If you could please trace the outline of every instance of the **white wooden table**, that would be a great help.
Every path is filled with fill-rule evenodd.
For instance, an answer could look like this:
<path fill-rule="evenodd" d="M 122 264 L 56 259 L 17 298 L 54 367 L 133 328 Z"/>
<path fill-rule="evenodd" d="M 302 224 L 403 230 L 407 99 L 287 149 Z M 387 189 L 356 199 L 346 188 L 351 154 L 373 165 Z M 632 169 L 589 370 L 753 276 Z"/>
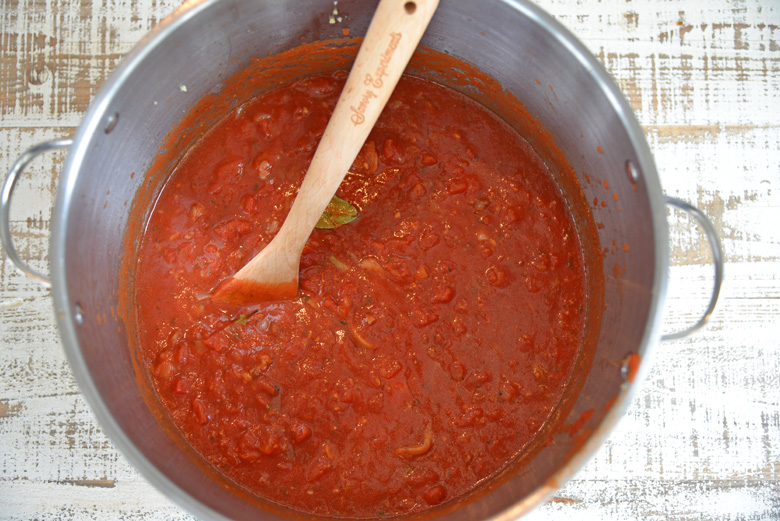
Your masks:
<path fill-rule="evenodd" d="M 719 307 L 709 327 L 692 338 L 658 345 L 649 377 L 627 415 L 595 457 L 552 501 L 532 513 L 529 519 L 634 520 L 780 520 L 780 200 L 780 3 L 776 0 L 542 0 L 541 5 L 572 30 L 610 70 L 635 108 L 654 152 L 666 193 L 693 202 L 714 220 L 726 251 L 726 280 Z M 113 449 L 82 398 L 60 348 L 48 290 L 20 275 L 8 261 L 0 262 L 0 519 L 81 520 L 192 519 L 155 490 Z M 103 79 L 147 31 L 177 7 L 177 0 L 0 0 L 0 171 L 5 172 L 21 151 L 40 141 L 71 134 Z M 667 330 L 675 330 L 694 320 L 707 301 L 712 278 L 708 247 L 687 217 L 671 213 L 671 268 Z M 48 156 L 36 163 L 19 188 L 12 214 L 19 252 L 37 268 L 46 271 L 50 210 L 62 157 Z"/>

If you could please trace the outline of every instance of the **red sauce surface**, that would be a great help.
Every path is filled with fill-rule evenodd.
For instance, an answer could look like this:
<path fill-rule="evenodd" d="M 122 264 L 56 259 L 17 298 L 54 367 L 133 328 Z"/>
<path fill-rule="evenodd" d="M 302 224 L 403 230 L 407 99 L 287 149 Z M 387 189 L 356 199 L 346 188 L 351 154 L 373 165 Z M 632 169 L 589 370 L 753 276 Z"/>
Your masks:
<path fill-rule="evenodd" d="M 150 378 L 163 407 L 192 447 L 233 480 L 264 498 L 306 512 L 353 517 L 378 516 L 418 511 L 455 499 L 496 474 L 523 451 L 558 406 L 582 348 L 586 299 L 582 249 L 564 199 L 540 158 L 511 128 L 480 106 L 443 86 L 404 77 L 337 194 L 360 211 L 355 221 L 334 229 L 314 231 L 304 252 L 300 272 L 300 299 L 244 308 L 201 298 L 221 281 L 235 272 L 274 236 L 290 206 L 342 86 L 343 74 L 306 79 L 267 94 L 238 109 L 197 142 L 178 166 L 157 201 L 141 245 L 134 292 L 138 338 Z"/>

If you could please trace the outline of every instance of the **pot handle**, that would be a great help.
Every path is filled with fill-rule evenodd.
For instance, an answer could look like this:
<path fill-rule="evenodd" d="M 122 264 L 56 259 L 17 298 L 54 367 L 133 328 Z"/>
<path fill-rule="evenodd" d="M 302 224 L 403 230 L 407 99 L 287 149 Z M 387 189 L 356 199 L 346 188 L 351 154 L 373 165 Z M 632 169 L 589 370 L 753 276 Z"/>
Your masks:
<path fill-rule="evenodd" d="M 0 197 L 0 242 L 8 258 L 26 275 L 50 287 L 51 282 L 48 276 L 42 274 L 28 266 L 19 256 L 13 243 L 10 228 L 10 207 L 11 197 L 17 181 L 20 175 L 37 156 L 45 152 L 70 147 L 73 143 L 72 138 L 62 138 L 40 143 L 28 149 L 19 157 L 6 177 L 2 187 L 2 193 Z"/>
<path fill-rule="evenodd" d="M 688 214 L 696 220 L 703 228 L 711 249 L 713 258 L 713 262 L 715 269 L 715 277 L 714 286 L 707 309 L 701 318 L 693 325 L 681 331 L 669 334 L 662 335 L 661 340 L 663 341 L 679 339 L 686 337 L 703 327 L 710 319 L 717 303 L 722 284 L 724 267 L 723 253 L 721 243 L 716 230 L 711 221 L 699 209 L 684 201 L 673 197 L 666 196 L 665 201 L 667 205 L 672 206 Z"/>

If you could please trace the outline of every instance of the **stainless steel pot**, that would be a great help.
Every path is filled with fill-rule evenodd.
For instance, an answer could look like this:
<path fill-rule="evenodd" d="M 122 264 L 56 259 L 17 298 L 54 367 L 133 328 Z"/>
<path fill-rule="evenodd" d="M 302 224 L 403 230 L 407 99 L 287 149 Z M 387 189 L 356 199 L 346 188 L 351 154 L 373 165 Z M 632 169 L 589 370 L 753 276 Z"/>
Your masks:
<path fill-rule="evenodd" d="M 336 6 L 343 23 L 335 23 L 333 0 L 299 0 L 282 3 L 270 0 L 204 0 L 187 2 L 139 43 L 100 90 L 74 137 L 45 143 L 24 153 L 7 177 L 0 202 L 0 238 L 7 254 L 23 272 L 46 283 L 49 278 L 30 269 L 16 253 L 9 230 L 9 204 L 18 175 L 36 155 L 53 148 L 69 148 L 55 203 L 50 250 L 52 291 L 58 324 L 70 365 L 89 404 L 113 442 L 150 482 L 187 510 L 206 519 L 273 519 L 294 514 L 271 508 L 221 481 L 176 441 L 147 405 L 139 384 L 124 322 L 110 318 L 119 305 L 124 239 L 131 218 L 130 203 L 147 182 L 144 175 L 159 150 L 161 141 L 201 96 L 220 90 L 220 81 L 245 68 L 253 57 L 281 52 L 306 42 L 341 37 L 344 23 L 354 35 L 364 33 L 374 5 L 363 0 L 340 0 Z M 522 0 L 443 0 L 421 45 L 459 58 L 479 68 L 519 99 L 551 134 L 576 171 L 586 200 L 604 197 L 603 185 L 589 182 L 588 174 L 605 182 L 621 196 L 621 210 L 615 205 L 597 209 L 600 247 L 628 244 L 604 255 L 604 312 L 592 366 L 564 423 L 578 428 L 559 433 L 529 462 L 491 490 L 447 513 L 448 520 L 513 519 L 543 501 L 574 473 L 600 445 L 628 405 L 647 363 L 648 349 L 659 340 L 659 325 L 668 269 L 666 203 L 684 209 L 703 225 L 712 246 L 716 270 L 715 288 L 707 311 L 699 322 L 675 338 L 701 327 L 714 309 L 722 275 L 721 249 L 713 227 L 699 211 L 684 202 L 664 197 L 648 146 L 629 106 L 600 63 L 569 32 L 534 5 Z"/>

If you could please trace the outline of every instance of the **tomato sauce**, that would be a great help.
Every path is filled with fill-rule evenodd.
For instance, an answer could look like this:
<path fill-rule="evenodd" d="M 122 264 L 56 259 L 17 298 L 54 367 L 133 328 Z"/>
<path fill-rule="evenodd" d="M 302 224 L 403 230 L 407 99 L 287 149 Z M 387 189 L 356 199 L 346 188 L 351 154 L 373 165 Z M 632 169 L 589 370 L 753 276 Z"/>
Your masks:
<path fill-rule="evenodd" d="M 190 446 L 236 483 L 266 499 L 303 512 L 351 517 L 387 516 L 420 511 L 457 499 L 500 472 L 528 447 L 560 402 L 581 352 L 585 327 L 586 287 L 582 246 L 566 202 L 542 160 L 508 125 L 468 98 L 430 82 L 404 77 L 336 195 L 357 209 L 356 220 L 333 229 L 315 229 L 305 249 L 300 266 L 300 298 L 241 307 L 208 299 L 209 291 L 240 268 L 275 235 L 287 213 L 343 85 L 344 73 L 306 78 L 263 95 L 234 111 L 194 144 L 172 174 L 156 202 L 141 243 L 134 290 L 136 329 L 145 367 L 162 406 Z"/>

